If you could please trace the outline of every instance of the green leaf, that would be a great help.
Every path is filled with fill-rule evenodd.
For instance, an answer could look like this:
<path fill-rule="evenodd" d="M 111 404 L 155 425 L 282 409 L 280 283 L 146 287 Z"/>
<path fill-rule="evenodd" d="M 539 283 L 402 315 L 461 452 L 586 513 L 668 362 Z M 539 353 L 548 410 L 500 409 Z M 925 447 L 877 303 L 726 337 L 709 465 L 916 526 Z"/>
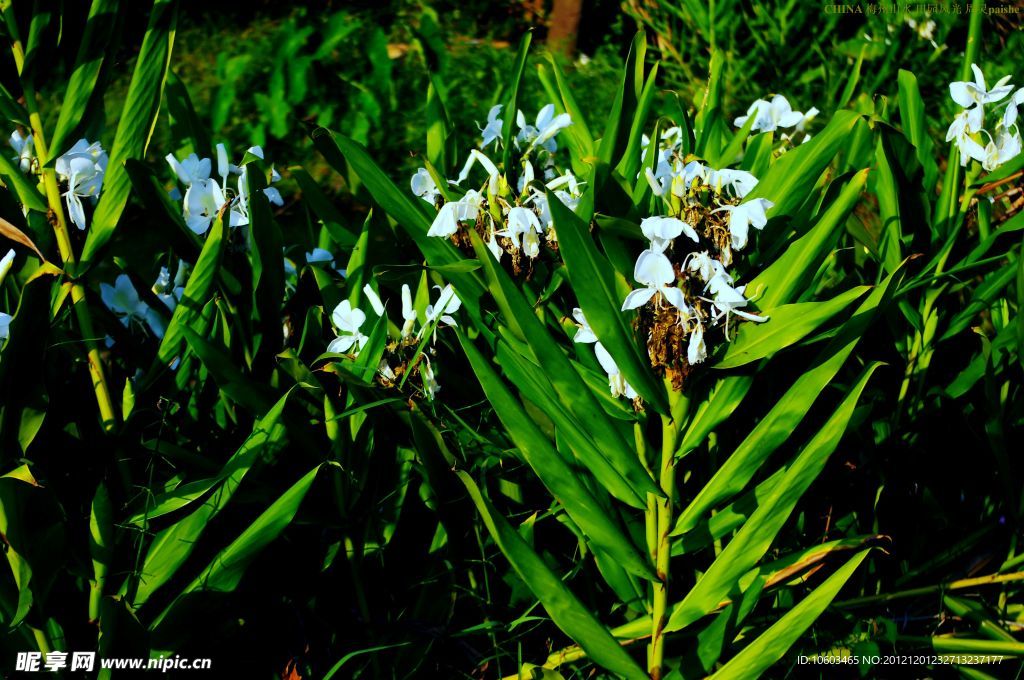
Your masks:
<path fill-rule="evenodd" d="M 271 211 L 269 200 L 263 191 L 267 184 L 261 161 L 255 161 L 246 165 L 246 176 L 248 187 L 249 225 L 252 248 L 250 254 L 252 270 L 253 305 L 255 316 L 251 321 L 260 329 L 253 337 L 253 354 L 265 347 L 265 351 L 275 355 L 280 351 L 283 340 L 281 325 L 284 285 L 283 237 Z"/>
<path fill-rule="evenodd" d="M 832 341 L 802 373 L 768 413 L 757 424 L 680 515 L 672 534 L 677 535 L 693 530 L 699 522 L 716 504 L 741 492 L 771 454 L 788 439 L 848 358 L 878 312 L 889 301 L 899 279 L 895 272 L 878 286 L 858 308 L 852 318 L 846 322 Z M 695 446 L 699 440 L 691 439 L 689 432 L 683 443 Z"/>
<path fill-rule="evenodd" d="M 767 309 L 788 302 L 802 293 L 814 275 L 822 261 L 837 241 L 847 217 L 859 199 L 865 185 L 868 171 L 864 170 L 855 174 L 845 185 L 839 195 L 810 230 L 787 247 L 786 251 L 747 285 L 746 293 L 756 299 L 759 307 Z"/>
<path fill-rule="evenodd" d="M 335 207 L 307 171 L 300 166 L 293 166 L 289 168 L 289 173 L 299 186 L 302 192 L 303 201 L 321 222 L 337 245 L 347 251 L 353 247 L 359 234 L 352 225 L 351 221 L 342 216 L 341 212 Z"/>
<path fill-rule="evenodd" d="M 253 413 L 262 413 L 271 408 L 273 401 L 269 387 L 256 381 L 245 375 L 238 365 L 225 350 L 199 335 L 189 327 L 183 327 L 182 331 L 189 346 L 212 376 L 220 390 L 234 401 L 243 406 Z"/>
<path fill-rule="evenodd" d="M 583 485 L 579 484 L 573 471 L 538 428 L 474 344 L 459 331 L 459 340 L 487 398 L 505 429 L 539 479 L 591 541 L 593 549 L 605 551 L 631 573 L 650 579 L 655 579 L 653 568 L 604 511 L 601 505 Z"/>
<path fill-rule="evenodd" d="M 775 161 L 766 175 L 762 177 L 749 196 L 750 199 L 761 197 L 771 200 L 775 205 L 769 212 L 769 218 L 791 214 L 804 203 L 818 179 L 848 141 L 850 133 L 861 116 L 850 111 L 838 111 L 826 127 L 808 142 L 792 149 Z"/>
<path fill-rule="evenodd" d="M 611 266 L 605 257 L 598 252 L 585 224 L 550 191 L 547 195 L 561 254 L 564 260 L 570 281 L 587 320 L 604 346 L 613 357 L 623 375 L 636 392 L 657 411 L 664 414 L 669 412 L 668 403 L 663 388 L 655 379 L 647 361 L 639 350 L 627 322 L 628 315 L 620 311 L 622 298 L 617 294 Z"/>
<path fill-rule="evenodd" d="M 0 176 L 8 187 L 13 189 L 19 201 L 27 208 L 44 214 L 48 212 L 48 206 L 45 200 L 36 187 L 21 171 L 19 165 L 15 164 L 8 156 L 5 150 L 0 156 Z"/>
<path fill-rule="evenodd" d="M 90 517 L 90 552 L 93 568 L 93 578 L 90 584 L 89 611 L 89 621 L 96 622 L 100 615 L 100 605 L 106 586 L 107 576 L 113 563 L 114 551 L 114 534 L 113 511 L 109 495 L 105 486 L 102 483 L 98 486 L 92 502 Z"/>
<path fill-rule="evenodd" d="M 730 680 L 760 677 L 765 671 L 785 655 L 788 650 L 821 615 L 869 553 L 871 549 L 865 549 L 853 557 L 812 592 L 730 660 L 710 677 L 716 680 Z"/>
<path fill-rule="evenodd" d="M 646 33 L 642 30 L 637 32 L 632 42 L 623 75 L 617 93 L 612 102 L 611 108 L 597 153 L 598 158 L 603 162 L 610 165 L 624 154 L 633 131 L 627 124 L 634 116 L 643 85 L 646 49 Z"/>
<path fill-rule="evenodd" d="M 875 363 L 868 366 L 832 416 L 807 444 L 787 469 L 785 475 L 771 495 L 753 514 L 680 603 L 675 606 L 665 630 L 671 632 L 685 628 L 714 609 L 731 592 L 739 578 L 756 564 L 767 551 L 800 499 L 820 473 L 844 434 L 858 400 L 870 377 L 880 364 Z"/>
<path fill-rule="evenodd" d="M 533 32 L 528 31 L 522 36 L 508 81 L 508 93 L 501 112 L 502 120 L 503 168 L 506 173 L 510 172 L 513 149 L 514 126 L 519 108 L 519 98 L 520 86 L 525 67 Z"/>
<path fill-rule="evenodd" d="M 185 84 L 172 69 L 167 76 L 167 107 L 171 118 L 172 128 L 177 131 L 175 138 L 179 145 L 187 146 L 181 143 L 186 140 L 190 141 L 191 150 L 201 158 L 214 158 L 215 150 L 211 140 L 207 125 L 202 122 L 194 108 L 192 101 Z"/>
<path fill-rule="evenodd" d="M 255 423 L 251 434 L 214 477 L 184 484 L 156 499 L 154 505 L 141 514 L 129 519 L 130 523 L 148 528 L 147 523 L 172 512 L 180 510 L 209 494 L 199 505 L 186 516 L 158 532 L 149 547 L 142 565 L 136 590 L 130 599 L 134 608 L 142 607 L 155 592 L 173 577 L 191 554 L 210 523 L 231 500 L 245 476 L 261 457 L 269 457 L 271 447 L 284 447 L 287 432 L 280 419 L 291 391 L 289 390 Z M 122 594 L 129 588 L 126 581 Z"/>
<path fill-rule="evenodd" d="M 728 344 L 725 352 L 719 360 L 712 364 L 713 368 L 723 369 L 736 367 L 761 359 L 798 342 L 817 328 L 839 313 L 869 290 L 870 286 L 859 286 L 836 296 L 829 300 L 799 303 L 784 305 L 762 312 L 770 320 L 764 323 L 745 323 L 738 326 L 736 337 Z"/>
<path fill-rule="evenodd" d="M 276 539 L 292 521 L 306 495 L 323 466 L 329 463 L 318 465 L 296 482 L 278 498 L 237 537 L 227 547 L 220 551 L 200 573 L 152 624 L 151 629 L 156 629 L 164 619 L 189 594 L 202 591 L 231 592 L 238 586 L 250 562 L 267 546 Z"/>
<path fill-rule="evenodd" d="M 644 672 L 607 630 L 576 597 L 563 582 L 494 508 L 483 496 L 470 476 L 461 470 L 456 472 L 465 485 L 493 539 L 519 575 L 539 600 L 555 624 L 585 650 L 590 659 L 619 677 L 640 680 L 648 678 Z"/>
<path fill-rule="evenodd" d="M 90 101 L 96 93 L 96 87 L 103 60 L 111 46 L 119 5 L 118 0 L 93 0 L 74 67 L 61 103 L 59 116 L 52 135 L 49 139 L 49 159 L 56 159 L 70 148 L 68 141 L 74 136 L 82 121 L 84 115 L 91 110 Z"/>
<path fill-rule="evenodd" d="M 177 18 L 177 3 L 173 0 L 155 0 L 150 15 L 149 23 L 131 80 L 110 154 L 102 191 L 90 225 L 80 260 L 83 268 L 87 267 L 112 236 L 128 201 L 131 183 L 124 166 L 126 160 L 143 158 L 157 120 L 164 86 L 169 66 Z"/>

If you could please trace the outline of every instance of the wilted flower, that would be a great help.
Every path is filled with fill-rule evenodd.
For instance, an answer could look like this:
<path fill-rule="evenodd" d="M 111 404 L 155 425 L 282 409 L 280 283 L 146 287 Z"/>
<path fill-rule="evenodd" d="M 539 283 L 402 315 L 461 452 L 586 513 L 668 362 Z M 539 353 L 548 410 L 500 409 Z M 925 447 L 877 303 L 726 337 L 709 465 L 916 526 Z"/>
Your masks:
<path fill-rule="evenodd" d="M 706 358 L 707 352 L 703 336 L 704 332 L 703 325 L 697 322 L 691 331 L 688 343 L 687 356 L 688 363 L 692 365 L 703 362 Z"/>
<path fill-rule="evenodd" d="M 87 225 L 81 198 L 97 198 L 101 190 L 108 158 L 98 141 L 90 144 L 86 139 L 80 139 L 70 150 L 56 160 L 55 169 L 60 179 L 69 183 L 65 196 L 69 215 L 73 223 L 80 229 L 85 229 Z"/>

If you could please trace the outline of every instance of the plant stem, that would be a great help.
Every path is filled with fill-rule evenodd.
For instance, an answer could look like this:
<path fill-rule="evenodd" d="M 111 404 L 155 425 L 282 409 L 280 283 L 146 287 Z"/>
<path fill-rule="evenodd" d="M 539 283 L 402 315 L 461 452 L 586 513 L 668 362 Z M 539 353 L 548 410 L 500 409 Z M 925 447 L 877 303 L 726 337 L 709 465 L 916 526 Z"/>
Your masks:
<path fill-rule="evenodd" d="M 65 272 L 75 276 L 76 260 L 63 210 L 60 192 L 55 171 L 52 167 L 45 167 L 50 159 L 41 118 L 36 103 L 35 90 L 30 78 L 22 77 L 22 86 L 45 192 L 49 208 L 49 220 L 53 228 Z M 111 431 L 117 422 L 117 414 L 104 371 L 86 299 L 84 286 L 73 278 L 70 283 L 72 305 L 87 351 L 87 362 L 104 430 Z M 24 64 L 24 55 L 20 41 L 16 37 L 12 43 L 12 50 L 20 75 Z"/>
<path fill-rule="evenodd" d="M 659 580 L 653 585 L 652 634 L 649 649 L 649 664 L 648 669 L 652 680 L 661 680 L 664 656 L 664 637 L 663 630 L 666 623 L 668 602 L 668 593 L 670 573 L 669 569 L 671 554 L 669 534 L 672 528 L 672 508 L 674 485 L 674 456 L 679 426 L 677 421 L 668 416 L 662 416 L 662 450 L 659 477 L 659 484 L 666 497 L 655 499 L 656 544 L 655 555 L 655 569 Z"/>

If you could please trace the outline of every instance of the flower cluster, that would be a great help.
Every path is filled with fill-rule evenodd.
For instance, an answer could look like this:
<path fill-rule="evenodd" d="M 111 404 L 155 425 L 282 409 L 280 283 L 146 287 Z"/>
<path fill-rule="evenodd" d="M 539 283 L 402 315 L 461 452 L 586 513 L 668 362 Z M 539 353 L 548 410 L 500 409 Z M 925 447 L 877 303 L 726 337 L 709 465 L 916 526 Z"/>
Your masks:
<path fill-rule="evenodd" d="M 775 95 L 771 100 L 757 99 L 748 109 L 746 115 L 734 119 L 734 125 L 739 128 L 745 126 L 752 115 L 755 119 L 751 128 L 752 132 L 768 132 L 786 128 L 795 128 L 795 132 L 804 132 L 806 124 L 819 113 L 818 109 L 813 107 L 805 113 L 793 110 L 788 100 L 783 95 Z M 807 141 L 811 135 L 806 135 L 803 141 Z"/>
<path fill-rule="evenodd" d="M 729 321 L 733 315 L 758 323 L 768 319 L 745 310 L 750 302 L 728 271 L 736 253 L 747 246 L 750 227 L 761 230 L 767 223 L 766 211 L 774 205 L 765 198 L 746 199 L 758 181 L 751 173 L 732 169 L 713 169 L 695 160 L 686 161 L 680 157 L 678 128 L 667 131 L 660 140 L 656 169 L 646 168 L 645 175 L 666 214 L 644 218 L 639 226 L 648 245 L 635 262 L 634 278 L 641 286 L 629 293 L 622 304 L 622 311 L 639 310 L 636 325 L 646 343 L 651 365 L 669 378 L 676 389 L 680 389 L 691 367 L 707 359 L 706 335 L 720 328 L 729 341 Z M 607 374 L 612 395 L 636 399 L 636 394 L 623 377 L 610 354 L 598 341 L 579 308 L 572 312 L 580 328 L 573 340 L 584 343 L 595 342 L 596 357 Z"/>
<path fill-rule="evenodd" d="M 421 312 L 414 307 L 410 286 L 402 284 L 402 323 L 398 339 L 393 339 L 386 345 L 384 355 L 377 368 L 377 380 L 386 387 L 404 386 L 406 373 L 419 373 L 423 394 L 431 401 L 440 389 L 436 376 L 436 367 L 430 361 L 430 350 L 425 347 L 428 339 L 435 341 L 437 329 L 443 326 L 458 326 L 453 316 L 461 307 L 461 301 L 450 284 L 444 287 L 434 286 L 439 292 L 436 302 L 427 305 Z M 353 307 L 349 300 L 344 300 L 332 311 L 331 320 L 337 337 L 328 345 L 327 352 L 358 355 L 370 339 L 361 330 L 367 315 L 361 309 Z M 377 317 L 385 316 L 386 308 L 374 290 L 367 284 L 362 290 Z"/>
<path fill-rule="evenodd" d="M 410 182 L 413 193 L 433 205 L 441 205 L 428 233 L 430 237 L 450 238 L 459 247 L 471 250 L 467 229 L 474 229 L 498 261 L 506 253 L 510 255 L 514 273 L 529 275 L 533 269 L 533 263 L 545 246 L 553 251 L 557 246 L 546 190 L 551 190 L 560 201 L 571 209 L 575 209 L 581 195 L 581 184 L 571 171 L 560 172 L 555 165 L 556 135 L 572 123 L 568 114 L 554 115 L 554 105 L 548 104 L 541 110 L 533 124 L 528 123 L 522 112 L 518 112 L 517 121 L 518 131 L 512 142 L 518 152 L 520 172 L 514 184 L 481 149 L 472 149 L 457 179 L 450 181 L 446 191 L 442 192 L 437 185 L 437 180 L 424 168 L 419 169 Z M 500 145 L 503 121 L 499 117 L 501 106 L 490 109 L 487 124 L 482 129 L 481 148 Z M 488 179 L 478 188 L 460 189 L 478 164 L 486 174 Z"/>
<path fill-rule="evenodd" d="M 143 327 L 147 326 L 156 338 L 162 338 L 166 330 L 166 319 L 174 311 L 184 294 L 184 285 L 187 279 L 188 265 L 182 260 L 179 264 L 173 282 L 168 268 L 162 267 L 159 275 L 151 290 L 166 309 L 162 310 L 155 309 L 142 300 L 127 274 L 120 274 L 113 285 L 105 283 L 100 284 L 101 299 L 110 311 L 115 314 L 128 329 L 134 324 Z"/>
<path fill-rule="evenodd" d="M 975 77 L 974 81 L 959 81 L 951 83 L 949 87 L 951 97 L 962 109 L 954 118 L 947 131 L 946 142 L 955 140 L 959 149 L 961 166 L 965 166 L 973 159 L 979 161 L 986 171 L 991 171 L 1020 154 L 1022 149 L 1021 133 L 1017 124 L 1018 106 L 1024 103 L 1024 87 L 1014 92 L 1010 74 L 1005 76 L 988 89 L 982 71 L 975 63 L 971 67 Z M 984 106 L 1008 99 L 992 133 L 984 128 Z"/>
<path fill-rule="evenodd" d="M 221 209 L 227 204 L 229 226 L 236 227 L 249 225 L 247 165 L 240 167 L 229 162 L 227 150 L 223 144 L 217 144 L 217 172 L 220 182 L 211 177 L 212 163 L 210 158 L 200 158 L 194 152 L 180 161 L 170 154 L 165 157 L 179 181 L 186 189 L 183 200 L 183 213 L 187 226 L 197 234 L 204 234 Z M 263 190 L 271 204 L 280 206 L 284 204 L 280 193 L 275 187 L 268 187 Z M 265 158 L 261 146 L 252 146 L 246 152 L 260 159 Z M 227 187 L 230 175 L 237 175 L 237 192 L 233 192 Z M 280 179 L 280 175 L 271 167 L 271 183 Z"/>

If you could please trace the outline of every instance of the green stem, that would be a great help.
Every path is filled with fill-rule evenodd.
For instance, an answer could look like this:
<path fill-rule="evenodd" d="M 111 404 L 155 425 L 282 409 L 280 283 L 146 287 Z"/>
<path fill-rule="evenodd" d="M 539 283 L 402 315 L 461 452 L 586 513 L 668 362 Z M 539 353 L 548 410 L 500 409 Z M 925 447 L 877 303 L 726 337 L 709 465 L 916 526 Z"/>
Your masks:
<path fill-rule="evenodd" d="M 659 484 L 666 497 L 655 499 L 656 544 L 655 555 L 655 570 L 659 580 L 653 584 L 652 621 L 652 634 L 649 649 L 649 661 L 648 670 L 652 680 L 658 680 L 662 677 L 664 657 L 664 627 L 667 621 L 668 597 L 671 552 L 669 535 L 672 528 L 672 507 L 674 491 L 674 457 L 680 422 L 668 416 L 662 416 L 662 449 L 659 474 Z"/>
<path fill-rule="evenodd" d="M 36 95 L 31 78 L 23 75 L 24 59 L 24 50 L 18 35 L 12 35 L 12 51 L 19 74 L 22 78 L 22 86 L 37 155 L 50 214 L 49 220 L 54 230 L 59 252 L 66 272 L 74 273 L 76 260 L 65 218 L 55 170 L 47 166 L 49 154 L 41 118 L 36 101 Z M 109 432 L 117 424 L 117 413 L 104 371 L 98 346 L 95 340 L 92 321 L 85 298 L 85 289 L 79 281 L 71 280 L 71 302 L 86 346 L 88 366 L 104 429 Z M 8 7 L 4 7 L 5 13 L 12 11 Z M 7 26 L 15 25 L 13 21 L 9 20 Z"/>

